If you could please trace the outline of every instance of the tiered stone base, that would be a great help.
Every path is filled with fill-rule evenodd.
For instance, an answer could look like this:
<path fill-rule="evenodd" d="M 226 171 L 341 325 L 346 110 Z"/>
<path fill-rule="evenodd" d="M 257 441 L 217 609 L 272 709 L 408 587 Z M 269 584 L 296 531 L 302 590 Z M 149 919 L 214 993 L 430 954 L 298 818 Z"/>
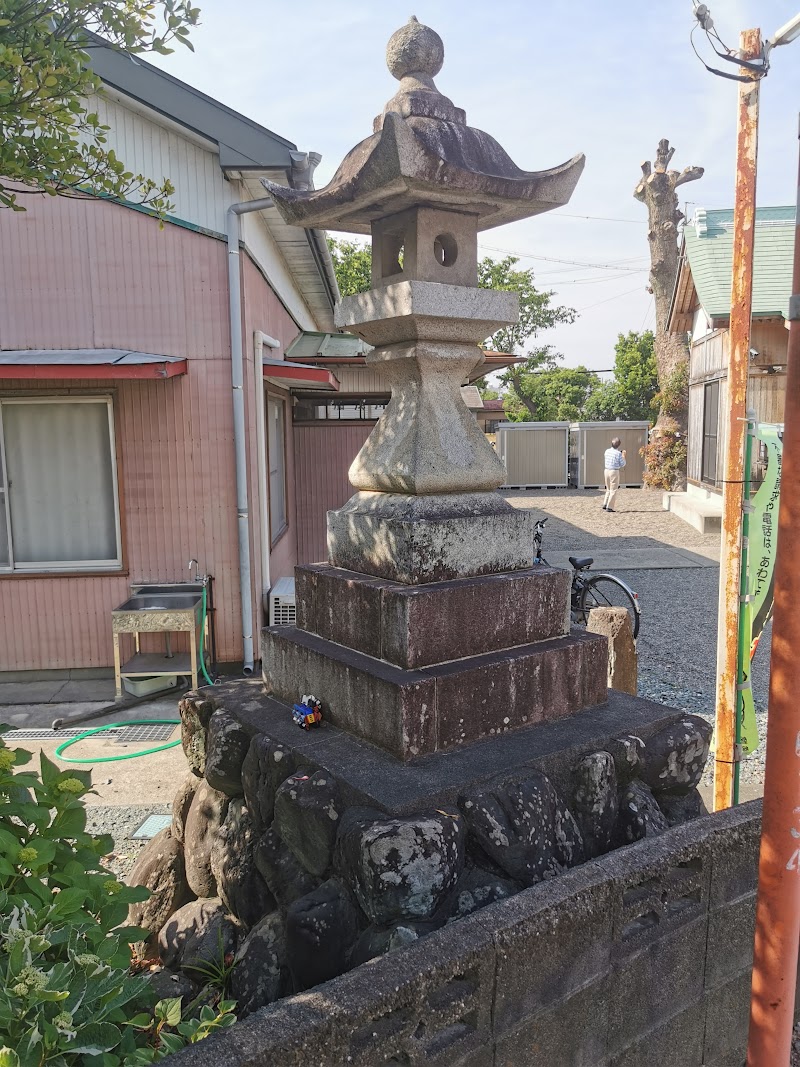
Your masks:
<path fill-rule="evenodd" d="M 272 627 L 262 633 L 262 665 L 267 692 L 289 705 L 308 692 L 322 700 L 326 718 L 335 725 L 385 749 L 402 760 L 453 749 L 470 742 L 565 716 L 606 701 L 607 639 L 567 629 L 568 573 L 547 567 L 414 587 L 320 565 L 297 568 L 298 627 Z"/>

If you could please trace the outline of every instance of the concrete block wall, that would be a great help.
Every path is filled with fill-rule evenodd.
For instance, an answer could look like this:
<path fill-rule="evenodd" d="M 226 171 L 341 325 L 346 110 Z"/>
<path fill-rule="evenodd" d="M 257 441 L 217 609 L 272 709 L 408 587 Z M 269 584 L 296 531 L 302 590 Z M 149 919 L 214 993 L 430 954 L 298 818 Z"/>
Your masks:
<path fill-rule="evenodd" d="M 452 924 L 405 949 L 373 961 L 323 985 L 262 1010 L 222 1034 L 172 1057 L 176 1067 L 294 1067 L 371 1067 L 384 1063 L 441 1067 L 697 1067 L 741 1067 L 747 1034 L 760 816 L 759 800 L 723 813 L 708 816 L 590 862 Z"/>

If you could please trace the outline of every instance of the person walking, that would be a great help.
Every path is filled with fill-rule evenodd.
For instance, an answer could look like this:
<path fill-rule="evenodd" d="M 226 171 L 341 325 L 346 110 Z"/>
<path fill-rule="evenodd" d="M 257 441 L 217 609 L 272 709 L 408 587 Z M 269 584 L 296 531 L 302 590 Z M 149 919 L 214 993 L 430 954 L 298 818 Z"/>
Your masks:
<path fill-rule="evenodd" d="M 606 490 L 602 509 L 612 513 L 615 511 L 614 505 L 620 482 L 620 470 L 626 466 L 626 450 L 621 450 L 621 440 L 617 436 L 611 440 L 611 446 L 604 452 L 604 478 Z"/>

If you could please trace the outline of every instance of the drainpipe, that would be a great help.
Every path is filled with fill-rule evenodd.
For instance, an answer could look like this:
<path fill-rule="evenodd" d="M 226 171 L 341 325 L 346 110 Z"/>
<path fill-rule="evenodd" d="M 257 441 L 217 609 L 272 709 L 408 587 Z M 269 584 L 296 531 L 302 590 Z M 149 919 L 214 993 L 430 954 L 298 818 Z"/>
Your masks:
<path fill-rule="evenodd" d="M 257 329 L 254 333 L 254 348 L 255 356 L 254 365 L 258 474 L 261 538 L 260 536 L 262 583 L 262 608 L 268 611 L 268 595 L 271 584 L 270 567 L 270 542 L 268 504 L 269 497 L 267 480 L 265 407 L 263 365 L 263 350 L 265 346 L 274 350 L 283 348 L 281 342 Z"/>
<path fill-rule="evenodd" d="M 241 282 L 239 252 L 240 230 L 240 215 L 273 207 L 270 197 L 230 205 L 226 217 L 231 348 L 231 375 L 235 456 L 241 614 L 243 638 L 243 674 L 250 676 L 254 669 L 253 619 L 251 584 L 251 562 L 249 536 L 249 511 L 247 477 L 244 387 L 244 360 L 242 330 Z"/>

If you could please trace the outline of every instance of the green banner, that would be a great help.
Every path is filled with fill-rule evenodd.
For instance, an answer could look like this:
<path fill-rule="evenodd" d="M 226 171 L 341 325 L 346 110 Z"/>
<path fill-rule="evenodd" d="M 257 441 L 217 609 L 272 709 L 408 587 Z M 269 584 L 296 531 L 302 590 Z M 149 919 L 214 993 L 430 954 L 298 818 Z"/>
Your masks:
<path fill-rule="evenodd" d="M 768 463 L 764 481 L 751 500 L 752 510 L 750 518 L 748 556 L 748 600 L 742 607 L 746 630 L 750 637 L 749 660 L 753 658 L 765 625 L 771 617 L 774 603 L 774 568 L 777 544 L 782 458 L 782 442 L 777 426 L 756 424 L 756 438 L 766 446 Z M 754 701 L 750 685 L 750 661 L 743 666 L 744 680 L 741 735 L 743 754 L 747 755 L 756 749 L 759 742 Z"/>

